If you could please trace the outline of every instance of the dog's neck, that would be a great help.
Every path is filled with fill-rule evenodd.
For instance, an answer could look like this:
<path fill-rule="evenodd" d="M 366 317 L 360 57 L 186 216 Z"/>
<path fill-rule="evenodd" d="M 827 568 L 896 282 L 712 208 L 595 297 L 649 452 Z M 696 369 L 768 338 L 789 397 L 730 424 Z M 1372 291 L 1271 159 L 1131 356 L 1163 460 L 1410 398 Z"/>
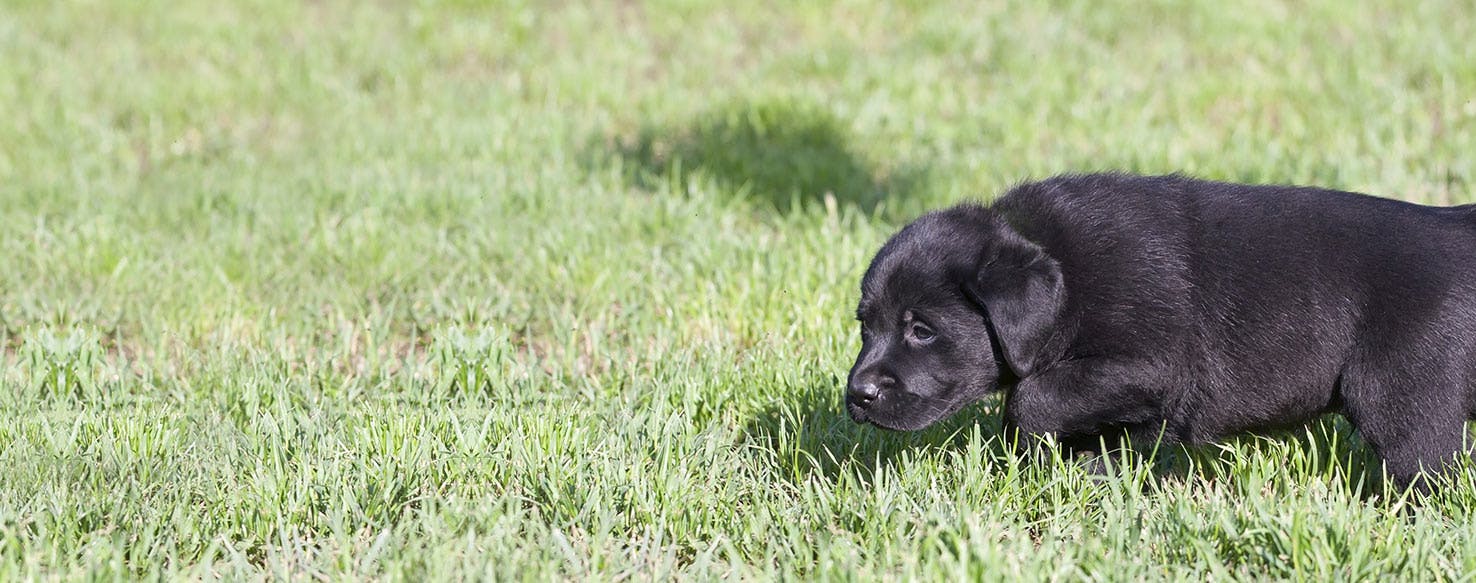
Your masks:
<path fill-rule="evenodd" d="M 988 322 L 986 317 L 986 329 L 989 339 L 990 348 L 996 371 L 996 393 L 1007 390 L 1019 382 L 1020 378 L 1006 360 L 1002 344 L 992 323 Z"/>

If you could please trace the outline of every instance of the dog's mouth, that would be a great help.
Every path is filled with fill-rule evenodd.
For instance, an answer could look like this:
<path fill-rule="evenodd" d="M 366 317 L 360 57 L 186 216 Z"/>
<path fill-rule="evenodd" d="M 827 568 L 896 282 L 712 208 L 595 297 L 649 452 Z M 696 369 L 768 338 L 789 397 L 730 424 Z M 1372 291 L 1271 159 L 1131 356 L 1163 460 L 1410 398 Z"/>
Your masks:
<path fill-rule="evenodd" d="M 904 424 L 895 423 L 895 420 L 888 420 L 886 416 L 878 417 L 871 414 L 867 409 L 858 406 L 852 403 L 846 402 L 846 408 L 847 412 L 854 422 L 865 425 L 871 425 L 879 429 L 890 431 L 908 431 L 918 429 L 915 427 L 909 427 Z"/>
<path fill-rule="evenodd" d="M 953 401 L 930 399 L 911 393 L 905 393 L 909 398 L 907 403 L 892 403 L 892 407 L 875 410 L 877 404 L 867 407 L 860 406 L 847 399 L 845 403 L 845 409 L 853 421 L 859 424 L 868 424 L 884 430 L 905 432 L 923 429 L 956 414 L 967 405 L 968 401 Z M 901 411 L 897 411 L 898 405 L 904 405 Z"/>

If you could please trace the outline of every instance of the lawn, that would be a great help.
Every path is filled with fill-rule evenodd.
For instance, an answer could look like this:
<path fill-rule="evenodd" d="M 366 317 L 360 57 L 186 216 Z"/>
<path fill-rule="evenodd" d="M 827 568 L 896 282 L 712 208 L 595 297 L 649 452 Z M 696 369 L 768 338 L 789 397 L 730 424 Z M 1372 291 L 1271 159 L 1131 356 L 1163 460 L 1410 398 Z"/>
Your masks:
<path fill-rule="evenodd" d="M 1151 451 L 1102 479 L 1069 462 L 1024 463 L 1000 441 L 997 405 L 989 401 L 921 434 L 894 434 L 852 424 L 839 406 L 842 382 L 859 343 L 852 316 L 859 277 L 874 250 L 911 215 L 960 200 L 989 200 L 1018 180 L 1102 168 L 1335 187 L 1442 205 L 1476 201 L 1476 8 L 1468 2 L 865 2 L 160 2 L 6 0 L 0 17 L 0 580 L 39 578 L 616 579 L 715 578 L 863 580 L 1463 579 L 1476 570 L 1476 471 L 1419 505 L 1383 487 L 1378 467 L 1343 420 L 1212 447 Z"/>

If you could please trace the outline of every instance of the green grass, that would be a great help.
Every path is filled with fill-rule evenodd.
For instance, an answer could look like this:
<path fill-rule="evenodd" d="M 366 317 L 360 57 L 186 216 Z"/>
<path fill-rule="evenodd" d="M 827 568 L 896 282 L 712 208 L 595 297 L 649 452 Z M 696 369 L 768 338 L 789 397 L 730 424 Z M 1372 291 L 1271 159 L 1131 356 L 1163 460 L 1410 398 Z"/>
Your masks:
<path fill-rule="evenodd" d="M 1476 12 L 1467 1 L 1381 2 L 807 3 L 141 2 L 11 0 L 0 5 L 0 524 L 0 579 L 150 577 L 498 578 L 1075 579 L 1461 579 L 1476 571 L 1476 481 L 1469 477 L 1418 507 L 1381 489 L 1378 469 L 1344 422 L 1333 419 L 1277 438 L 1242 438 L 1222 447 L 1168 451 L 1102 480 L 1069 463 L 1022 464 L 1002 446 L 993 402 L 919 434 L 886 434 L 850 423 L 838 406 L 840 384 L 858 343 L 850 315 L 869 254 L 910 215 L 958 200 L 987 199 L 1026 177 L 1107 168 L 1262 182 L 1317 184 L 1439 204 L 1476 202 Z"/>

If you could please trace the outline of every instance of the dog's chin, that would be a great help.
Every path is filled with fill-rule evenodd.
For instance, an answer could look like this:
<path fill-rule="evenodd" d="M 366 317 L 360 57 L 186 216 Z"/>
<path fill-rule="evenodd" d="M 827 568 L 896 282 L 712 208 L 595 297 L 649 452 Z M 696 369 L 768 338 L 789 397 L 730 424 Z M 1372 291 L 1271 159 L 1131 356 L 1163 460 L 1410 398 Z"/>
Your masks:
<path fill-rule="evenodd" d="M 884 415 L 879 415 L 875 412 L 866 410 L 847 403 L 847 409 L 852 419 L 857 423 L 870 424 L 883 430 L 903 432 L 922 430 L 942 420 L 945 416 L 934 419 L 907 417 L 900 418 Z"/>
<path fill-rule="evenodd" d="M 916 431 L 924 429 L 949 418 L 956 414 L 971 402 L 966 399 L 947 403 L 943 408 L 929 411 L 922 415 L 912 415 L 903 410 L 901 415 L 890 415 L 884 410 L 880 411 L 862 408 L 848 402 L 845 407 L 853 420 L 859 423 L 868 423 L 882 429 L 893 431 Z"/>
<path fill-rule="evenodd" d="M 873 425 L 879 428 L 890 431 L 906 432 L 917 431 L 924 429 L 932 425 L 938 421 L 937 419 L 931 420 L 905 419 L 883 419 L 873 418 L 868 421 Z"/>

